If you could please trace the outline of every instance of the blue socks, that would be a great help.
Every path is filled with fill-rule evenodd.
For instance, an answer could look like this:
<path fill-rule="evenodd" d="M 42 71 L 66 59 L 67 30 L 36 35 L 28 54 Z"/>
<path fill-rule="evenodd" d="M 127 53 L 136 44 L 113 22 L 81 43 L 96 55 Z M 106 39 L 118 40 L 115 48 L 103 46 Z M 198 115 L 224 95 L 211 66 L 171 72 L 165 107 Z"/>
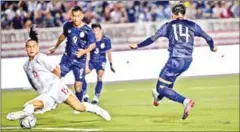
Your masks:
<path fill-rule="evenodd" d="M 85 79 L 84 79 L 82 83 L 82 87 L 83 95 L 87 94 L 87 83 Z"/>
<path fill-rule="evenodd" d="M 157 84 L 157 92 L 160 94 L 158 98 L 161 100 L 163 97 L 166 97 L 173 101 L 181 103 L 183 103 L 185 99 L 186 98 L 176 92 L 171 88 L 167 87 L 166 84 L 161 83 L 163 82 L 158 81 Z"/>
<path fill-rule="evenodd" d="M 79 101 L 82 102 L 83 94 L 83 90 L 80 91 L 82 92 L 79 92 L 75 91 L 75 94 Z"/>
<path fill-rule="evenodd" d="M 102 88 L 103 83 L 101 82 L 103 81 L 97 81 L 97 83 L 95 89 L 95 96 L 99 98 Z"/>

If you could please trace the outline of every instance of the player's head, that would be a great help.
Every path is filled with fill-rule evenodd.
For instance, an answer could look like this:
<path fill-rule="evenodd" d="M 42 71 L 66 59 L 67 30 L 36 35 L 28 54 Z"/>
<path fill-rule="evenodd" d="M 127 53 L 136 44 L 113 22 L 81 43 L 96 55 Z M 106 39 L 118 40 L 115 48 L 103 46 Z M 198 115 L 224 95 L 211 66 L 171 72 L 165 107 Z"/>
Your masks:
<path fill-rule="evenodd" d="M 38 35 L 36 31 L 34 30 L 35 26 L 32 26 L 30 29 L 29 35 L 30 39 L 28 40 L 27 41 L 25 45 L 25 49 L 27 53 L 27 55 L 31 58 L 33 58 L 37 53 L 38 55 L 39 50 L 38 39 L 37 35 Z"/>
<path fill-rule="evenodd" d="M 93 24 L 91 26 L 94 32 L 97 39 L 101 39 L 103 34 L 101 25 L 97 23 Z"/>
<path fill-rule="evenodd" d="M 77 6 L 76 6 L 72 9 L 71 14 L 71 19 L 73 22 L 75 26 L 79 26 L 82 22 L 82 20 L 84 16 L 83 12 L 81 7 Z"/>
<path fill-rule="evenodd" d="M 186 12 L 186 7 L 182 4 L 178 4 L 172 7 L 172 18 L 174 19 L 179 18 L 183 18 Z"/>

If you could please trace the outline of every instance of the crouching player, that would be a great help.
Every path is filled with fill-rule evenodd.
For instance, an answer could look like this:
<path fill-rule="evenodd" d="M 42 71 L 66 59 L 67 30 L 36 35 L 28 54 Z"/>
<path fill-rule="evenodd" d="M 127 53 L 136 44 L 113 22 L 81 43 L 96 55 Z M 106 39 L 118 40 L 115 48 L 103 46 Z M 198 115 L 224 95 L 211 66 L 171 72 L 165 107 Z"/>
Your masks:
<path fill-rule="evenodd" d="M 94 69 L 96 70 L 97 76 L 97 83 L 95 87 L 95 95 L 92 101 L 92 104 L 97 104 L 99 101 L 100 94 L 103 86 L 102 80 L 104 73 L 106 62 L 106 54 L 107 54 L 109 62 L 110 62 L 110 67 L 112 72 L 115 72 L 115 70 L 113 67 L 111 53 L 111 42 L 110 38 L 104 35 L 100 24 L 92 24 L 92 28 L 94 32 L 96 39 L 96 48 L 89 53 L 91 54 L 88 54 L 86 65 L 86 74 L 88 74 Z M 83 95 L 83 100 L 84 102 L 88 102 L 89 97 L 87 93 L 87 83 L 85 79 L 84 79 L 82 88 L 84 96 Z"/>
<path fill-rule="evenodd" d="M 49 61 L 47 56 L 41 53 L 39 53 L 39 49 L 38 40 L 37 34 L 32 27 L 29 34 L 30 38 L 26 43 L 25 47 L 27 54 L 29 58 L 27 62 L 25 63 L 24 68 L 29 81 L 32 86 L 40 95 L 35 98 L 27 102 L 24 106 L 24 110 L 20 111 L 8 113 L 6 117 L 9 120 L 17 120 L 33 114 L 39 113 L 43 113 L 50 110 L 55 109 L 57 105 L 63 103 L 63 102 L 71 107 L 75 110 L 85 112 L 90 112 L 96 114 L 100 116 L 106 120 L 110 120 L 111 118 L 108 112 L 96 105 L 93 105 L 89 103 L 81 103 L 74 95 L 71 91 L 59 78 L 60 70 L 58 66 L 53 64 Z"/>

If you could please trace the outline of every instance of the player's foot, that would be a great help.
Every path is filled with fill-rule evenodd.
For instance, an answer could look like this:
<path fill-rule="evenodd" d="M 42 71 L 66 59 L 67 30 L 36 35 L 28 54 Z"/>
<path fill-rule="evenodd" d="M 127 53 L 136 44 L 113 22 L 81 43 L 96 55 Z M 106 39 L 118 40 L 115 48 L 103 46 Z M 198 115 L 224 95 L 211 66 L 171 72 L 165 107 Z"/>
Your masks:
<path fill-rule="evenodd" d="M 80 111 L 74 110 L 73 113 L 76 114 L 80 114 Z"/>
<path fill-rule="evenodd" d="M 184 104 L 184 112 L 182 118 L 184 120 L 189 116 L 190 110 L 193 106 L 194 107 L 195 102 L 193 100 L 189 99 L 185 99 Z"/>
<path fill-rule="evenodd" d="M 27 116 L 32 115 L 27 113 L 28 112 L 20 111 L 16 111 L 18 112 L 14 112 L 8 113 L 6 117 L 8 121 L 9 120 L 11 121 L 14 120 L 18 120 Z"/>
<path fill-rule="evenodd" d="M 105 110 L 97 105 L 95 105 L 96 109 L 96 114 L 100 116 L 104 119 L 108 121 L 111 120 L 111 117 L 108 111 Z"/>
<path fill-rule="evenodd" d="M 157 89 L 153 89 L 152 91 L 153 103 L 154 106 L 158 106 L 160 102 L 159 98 L 158 100 L 159 93 L 155 90 Z"/>
<path fill-rule="evenodd" d="M 99 100 L 99 98 L 95 96 L 94 97 L 91 103 L 94 104 L 98 104 Z"/>
<path fill-rule="evenodd" d="M 88 102 L 89 100 L 89 96 L 88 95 L 84 95 L 83 98 L 83 102 Z"/>

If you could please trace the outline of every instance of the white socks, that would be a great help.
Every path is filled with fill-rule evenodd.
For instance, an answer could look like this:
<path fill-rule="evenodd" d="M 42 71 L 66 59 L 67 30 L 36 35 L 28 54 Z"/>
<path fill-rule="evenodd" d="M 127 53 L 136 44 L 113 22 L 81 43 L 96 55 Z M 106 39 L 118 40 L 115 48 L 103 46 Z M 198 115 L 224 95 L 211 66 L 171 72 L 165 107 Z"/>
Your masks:
<path fill-rule="evenodd" d="M 33 104 L 29 104 L 31 103 L 27 104 L 23 110 L 23 111 L 28 113 L 29 114 L 33 114 L 34 112 L 34 108 Z"/>
<path fill-rule="evenodd" d="M 190 100 L 186 98 L 183 103 L 184 107 L 185 106 L 189 103 Z"/>
<path fill-rule="evenodd" d="M 84 102 L 85 107 L 87 112 L 98 113 L 98 107 L 95 105 L 93 105 L 87 102 Z"/>

